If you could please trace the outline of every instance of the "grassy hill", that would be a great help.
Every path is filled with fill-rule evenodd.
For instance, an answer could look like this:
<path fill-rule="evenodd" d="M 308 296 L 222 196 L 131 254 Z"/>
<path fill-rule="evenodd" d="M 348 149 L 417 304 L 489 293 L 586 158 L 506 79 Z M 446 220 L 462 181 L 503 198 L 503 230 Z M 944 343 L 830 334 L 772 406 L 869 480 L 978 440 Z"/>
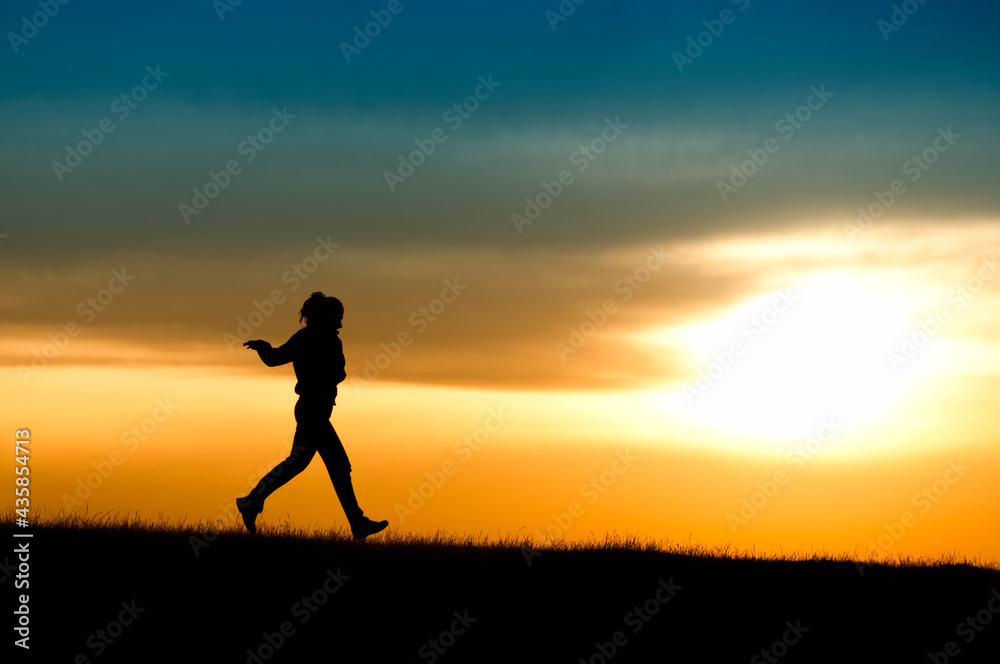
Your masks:
<path fill-rule="evenodd" d="M 893 563 L 864 566 L 845 559 L 761 559 L 663 546 L 630 538 L 612 538 L 583 545 L 533 549 L 524 539 L 377 536 L 355 543 L 339 532 L 306 533 L 289 527 L 267 528 L 254 538 L 231 526 L 218 532 L 127 518 L 68 519 L 16 529 L 9 515 L 0 524 L 4 542 L 23 543 L 13 532 L 29 532 L 31 660 L 51 662 L 175 661 L 196 662 L 353 661 L 449 663 L 506 661 L 569 662 L 994 662 L 1000 661 L 1000 571 L 968 564 Z M 16 602 L 17 560 L 11 545 L 2 557 L 1 585 Z"/>

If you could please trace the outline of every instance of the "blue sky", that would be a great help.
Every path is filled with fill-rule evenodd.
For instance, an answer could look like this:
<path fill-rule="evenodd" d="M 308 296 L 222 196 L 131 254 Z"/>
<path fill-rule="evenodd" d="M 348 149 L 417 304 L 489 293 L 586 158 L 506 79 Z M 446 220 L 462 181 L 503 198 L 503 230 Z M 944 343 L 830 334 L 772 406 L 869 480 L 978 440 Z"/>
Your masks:
<path fill-rule="evenodd" d="M 176 204 L 226 161 L 244 136 L 259 129 L 273 108 L 288 108 L 299 117 L 281 141 L 203 218 L 202 243 L 239 228 L 266 241 L 274 215 L 282 214 L 284 227 L 315 226 L 318 217 L 343 213 L 342 230 L 359 240 L 446 243 L 517 242 L 496 228 L 543 177 L 553 177 L 579 142 L 590 140 L 605 118 L 620 116 L 631 126 L 626 139 L 596 165 L 602 170 L 551 216 L 577 219 L 576 234 L 538 230 L 533 242 L 611 244 L 648 237 L 652 218 L 683 234 L 739 228 L 750 219 L 784 217 L 796 209 L 853 209 L 853 199 L 876 186 L 945 125 L 973 138 L 962 145 L 963 159 L 938 168 L 934 178 L 904 203 L 913 209 L 978 213 L 996 209 L 990 158 L 997 148 L 997 8 L 989 3 L 925 3 L 885 41 L 876 21 L 892 17 L 892 3 L 667 3 L 587 1 L 553 31 L 545 12 L 559 8 L 556 2 L 401 2 L 401 12 L 348 64 L 339 47 L 387 3 L 265 3 L 246 0 L 219 19 L 211 3 L 68 3 L 15 54 L 9 43 L 2 57 L 5 204 L 14 218 L 58 229 L 78 243 L 97 237 L 104 243 L 176 242 Z M 712 190 L 734 160 L 772 134 L 774 122 L 806 100 L 810 86 L 826 84 L 835 96 L 740 197 L 740 205 L 720 207 Z M 419 138 L 441 124 L 441 112 L 473 91 L 478 76 L 491 74 L 503 84 L 411 181 L 390 197 L 382 175 Z M 110 101 L 139 82 L 147 65 L 158 65 L 170 75 L 67 182 L 57 183 L 50 164 L 85 130 L 107 115 Z M 727 9 L 734 19 L 681 74 L 672 56 Z M 22 17 L 39 11 L 35 2 L 9 2 L 0 15 L 5 31 L 20 31 Z M 617 216 L 614 235 L 600 219 Z"/>
<path fill-rule="evenodd" d="M 411 274 L 393 274 L 391 265 L 413 265 L 405 255 L 434 255 L 445 266 L 465 264 L 477 252 L 500 252 L 488 259 L 524 265 L 535 277 L 518 286 L 549 302 L 540 308 L 578 310 L 592 299 L 584 254 L 599 264 L 615 252 L 665 243 L 808 228 L 849 222 L 948 126 L 961 137 L 894 206 L 886 221 L 907 226 L 990 219 L 997 213 L 998 10 L 994 4 L 925 2 L 885 39 L 877 22 L 892 19 L 893 3 L 849 2 L 798 3 L 587 1 L 553 29 L 549 19 L 560 3 L 403 1 L 389 23 L 347 62 L 341 49 L 387 2 L 265 2 L 245 0 L 220 19 L 212 3 L 68 2 L 15 52 L 9 33 L 23 31 L 23 18 L 40 12 L 37 2 L 8 1 L 0 11 L 6 42 L 0 56 L 0 193 L 2 197 L 3 269 L 15 287 L 4 304 L 5 313 L 28 324 L 64 320 L 97 276 L 122 263 L 157 265 L 156 297 L 181 299 L 143 312 L 160 323 L 191 306 L 192 292 L 237 300 L 236 312 L 258 292 L 247 286 L 259 274 L 282 274 L 275 255 L 301 255 L 320 235 L 341 242 L 361 265 L 383 256 L 390 267 L 367 285 L 397 298 L 400 315 L 421 300 Z M 511 219 L 566 169 L 575 179 L 541 217 L 518 234 Z M 718 185 L 771 137 L 781 148 L 725 201 Z M 392 192 L 384 176 L 440 127 L 448 137 Z M 57 178 L 52 165 L 109 117 L 115 127 L 73 171 Z M 241 169 L 199 215 L 186 217 L 180 211 L 234 159 Z M 148 66 L 168 73 L 124 119 L 114 117 L 114 100 L 143 82 Z M 442 114 L 474 93 L 482 76 L 500 83 L 457 128 L 447 127 Z M 268 125 L 276 108 L 295 116 L 250 163 L 239 146 Z M 571 159 L 616 119 L 628 128 L 580 173 Z M 789 138 L 781 137 L 775 124 L 807 102 L 816 87 L 833 93 Z M 707 299 L 759 286 L 749 281 L 699 290 Z M 679 72 L 674 54 L 687 50 L 689 37 L 707 45 Z M 211 318 L 212 304 L 199 305 L 211 330 L 230 325 Z M 124 326 L 136 313 L 123 311 L 106 319 Z M 723 30 L 709 40 L 705 21 Z M 513 290 L 502 297 L 523 302 L 524 295 Z M 73 285 L 55 294 L 48 283 Z M 221 270 L 227 278 L 205 282 Z"/>

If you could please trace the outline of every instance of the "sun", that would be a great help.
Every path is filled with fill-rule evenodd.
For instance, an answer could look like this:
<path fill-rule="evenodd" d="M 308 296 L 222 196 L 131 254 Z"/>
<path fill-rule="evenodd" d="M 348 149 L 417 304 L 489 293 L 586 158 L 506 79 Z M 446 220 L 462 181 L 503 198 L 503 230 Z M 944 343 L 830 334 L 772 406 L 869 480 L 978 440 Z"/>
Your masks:
<path fill-rule="evenodd" d="M 814 277 L 799 285 L 781 289 L 754 298 L 712 320 L 689 326 L 682 333 L 695 360 L 693 376 L 672 395 L 678 408 L 691 420 L 736 432 L 780 441 L 809 436 L 832 417 L 843 426 L 855 426 L 881 417 L 899 400 L 913 376 L 913 371 L 901 372 L 888 359 L 890 350 L 911 330 L 905 308 L 905 298 L 896 293 L 875 290 L 858 277 L 831 275 Z"/>

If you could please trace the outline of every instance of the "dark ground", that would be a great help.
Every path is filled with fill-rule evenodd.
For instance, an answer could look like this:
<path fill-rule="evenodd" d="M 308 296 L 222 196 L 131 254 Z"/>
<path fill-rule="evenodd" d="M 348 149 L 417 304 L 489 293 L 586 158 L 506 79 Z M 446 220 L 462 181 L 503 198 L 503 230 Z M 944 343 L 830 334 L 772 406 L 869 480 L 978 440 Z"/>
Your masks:
<path fill-rule="evenodd" d="M 693 662 L 1000 662 L 1000 572 L 960 565 L 937 567 L 868 566 L 862 576 L 854 563 L 749 561 L 626 550 L 547 551 L 527 564 L 521 548 L 492 548 L 351 541 L 222 535 L 195 556 L 187 534 L 35 527 L 30 542 L 30 660 L 49 662 L 177 661 L 182 662 L 366 661 L 385 662 Z M 16 556 L 10 543 L 0 558 L 8 563 L 0 574 L 9 603 L 15 599 Z M 17 543 L 9 523 L 0 526 L 2 541 Z M 8 612 L 8 636 L 17 618 Z M 24 651 L 15 647 L 15 661 L 24 661 Z"/>

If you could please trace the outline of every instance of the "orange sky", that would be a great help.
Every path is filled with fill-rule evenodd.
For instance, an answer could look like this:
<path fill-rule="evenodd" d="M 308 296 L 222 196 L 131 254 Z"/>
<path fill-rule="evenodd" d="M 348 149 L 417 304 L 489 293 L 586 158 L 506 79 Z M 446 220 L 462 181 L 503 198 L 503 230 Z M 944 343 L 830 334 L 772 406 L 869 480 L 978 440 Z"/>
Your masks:
<path fill-rule="evenodd" d="M 44 272 L 9 269 L 5 295 L 31 322 L 6 321 L 0 355 L 11 388 L 4 393 L 5 422 L 33 430 L 33 509 L 124 510 L 194 521 L 213 518 L 287 453 L 294 425 L 291 366 L 269 369 L 246 349 L 229 350 L 227 339 L 255 309 L 267 311 L 250 335 L 280 344 L 296 330 L 300 302 L 316 287 L 345 302 L 344 339 L 349 371 L 332 418 L 352 460 L 356 490 L 365 513 L 405 532 L 544 533 L 580 540 L 614 530 L 703 545 L 790 552 L 864 553 L 874 541 L 877 555 L 959 555 L 988 560 L 1000 557 L 996 480 L 1000 475 L 996 405 L 1000 367 L 998 288 L 993 267 L 996 235 L 986 222 L 881 226 L 850 242 L 844 231 L 845 217 L 778 233 L 730 234 L 697 241 L 670 239 L 606 251 L 364 249 L 342 245 L 316 264 L 307 281 L 282 280 L 286 270 L 316 255 L 316 240 L 248 265 L 239 258 L 179 257 L 153 253 L 47 265 Z M 318 457 L 306 472 L 269 499 L 263 518 L 327 527 L 345 520 Z M 88 320 L 86 297 L 96 297 L 118 269 L 139 275 Z M 255 307 L 278 290 L 277 305 Z M 69 321 L 80 333 L 59 339 Z M 412 342 L 393 348 L 403 331 Z M 447 295 L 448 281 L 466 286 Z"/>

